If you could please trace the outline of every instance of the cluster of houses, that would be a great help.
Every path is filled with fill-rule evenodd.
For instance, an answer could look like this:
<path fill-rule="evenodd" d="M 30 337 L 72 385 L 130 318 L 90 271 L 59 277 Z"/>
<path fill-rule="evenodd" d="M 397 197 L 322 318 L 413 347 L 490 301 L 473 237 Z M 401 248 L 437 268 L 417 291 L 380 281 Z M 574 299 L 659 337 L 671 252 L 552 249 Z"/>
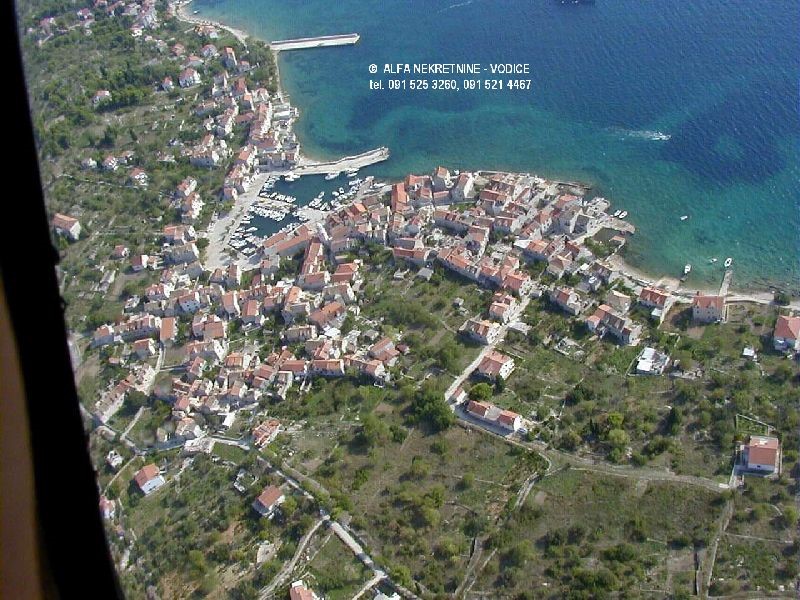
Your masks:
<path fill-rule="evenodd" d="M 59 15 L 59 21 L 53 16 L 47 16 L 38 21 L 38 26 L 29 28 L 28 33 L 35 35 L 40 46 L 56 35 L 64 34 L 75 28 L 80 27 L 87 31 L 87 35 L 91 33 L 91 29 L 98 15 L 110 19 L 128 17 L 131 22 L 129 30 L 133 38 L 141 38 L 146 30 L 156 30 L 160 25 L 155 0 L 94 0 L 89 6 L 83 7 L 75 11 L 72 22 L 68 22 L 68 14 Z M 169 4 L 166 12 L 168 17 L 175 15 L 176 10 L 174 4 Z"/>
<path fill-rule="evenodd" d="M 258 169 L 272 169 L 291 168 L 297 163 L 301 147 L 292 131 L 292 124 L 298 112 L 278 95 L 272 96 L 264 87 L 252 87 L 246 78 L 252 67 L 248 61 L 238 59 L 234 48 L 224 47 L 221 51 L 209 42 L 198 49 L 197 54 L 189 53 L 183 44 L 177 43 L 170 48 L 171 55 L 183 65 L 176 83 L 183 88 L 190 88 L 204 84 L 198 69 L 217 69 L 210 77 L 208 93 L 199 99 L 194 109 L 195 115 L 201 119 L 205 134 L 195 146 L 183 148 L 192 165 L 203 168 L 214 168 L 233 157 L 233 161 L 225 177 L 222 193 L 224 199 L 235 201 L 239 195 L 249 190 Z M 234 129 L 239 126 L 248 127 L 248 135 L 245 143 L 235 156 L 227 141 L 232 137 Z M 168 93 L 176 87 L 172 77 L 166 77 L 161 83 L 161 89 Z"/>
<path fill-rule="evenodd" d="M 135 153 L 131 150 L 121 151 L 118 155 L 111 154 L 107 154 L 99 164 L 94 158 L 88 157 L 81 161 L 81 167 L 85 170 L 91 170 L 100 169 L 107 172 L 117 172 L 121 166 L 130 166 L 126 180 L 129 185 L 140 187 L 147 187 L 149 180 L 148 174 L 141 168 L 134 165 Z"/>
<path fill-rule="evenodd" d="M 578 264 L 576 271 L 588 285 L 592 278 L 613 282 L 616 271 L 592 257 L 572 225 L 558 225 L 567 210 L 582 231 L 594 231 L 605 220 L 598 208 L 605 201 L 579 201 L 547 181 L 525 175 L 497 174 L 481 179 L 482 188 L 476 193 L 476 175 L 464 172 L 455 177 L 440 166 L 431 175 L 411 176 L 392 187 L 388 201 L 376 192 L 328 214 L 323 222 L 299 225 L 295 230 L 278 233 L 262 242 L 260 265 L 243 286 L 242 271 L 236 263 L 209 273 L 201 266 L 191 217 L 202 205 L 191 177 L 180 183 L 175 197 L 186 222 L 164 227 L 160 256 L 128 255 L 125 248 L 114 249 L 117 261 L 129 260 L 132 270 L 157 269 L 159 279 L 130 301 L 118 321 L 100 326 L 93 335 L 94 346 L 122 345 L 136 365 L 181 342 L 183 372 L 157 394 L 174 406 L 173 416 L 187 440 L 204 434 L 193 425 L 195 413 L 227 415 L 266 396 L 284 399 L 290 389 L 316 377 L 360 376 L 384 386 L 409 348 L 398 339 L 356 329 L 341 331 L 348 316 L 357 324 L 362 277 L 361 260 L 352 258 L 369 243 L 391 247 L 396 262 L 427 268 L 438 264 L 494 291 L 487 312 L 468 318 L 460 330 L 464 336 L 490 347 L 477 366 L 475 375 L 493 381 L 508 378 L 514 368 L 514 359 L 492 348 L 526 303 L 545 290 L 525 271 L 523 262 L 541 260 L 528 252 L 532 241 L 562 240 L 552 250 Z M 665 290 L 644 286 L 635 299 L 611 289 L 599 306 L 592 307 L 588 295 L 555 280 L 546 293 L 554 305 L 584 320 L 591 331 L 611 335 L 622 344 L 638 344 L 643 328 L 626 314 L 637 303 L 660 320 L 676 299 Z M 94 413 L 104 423 L 120 407 L 129 388 L 148 392 L 152 382 L 148 368 L 133 369 L 130 376 L 104 393 Z M 267 321 L 280 324 L 279 337 L 284 345 L 267 354 L 256 346 L 230 351 L 229 338 L 233 324 L 245 331 L 262 328 Z M 724 318 L 724 298 L 698 295 L 692 300 L 696 319 L 707 322 Z M 637 363 L 637 373 L 659 374 L 666 367 L 669 358 L 651 348 L 642 352 Z M 781 317 L 776 328 L 776 344 L 797 348 L 798 317 Z M 298 275 L 275 281 L 281 258 L 301 257 Z M 57 226 L 68 232 L 72 223 L 61 216 Z M 255 440 L 272 439 L 261 430 L 254 432 Z M 546 228 L 540 216 L 547 213 Z M 276 423 L 265 430 L 275 432 Z"/>

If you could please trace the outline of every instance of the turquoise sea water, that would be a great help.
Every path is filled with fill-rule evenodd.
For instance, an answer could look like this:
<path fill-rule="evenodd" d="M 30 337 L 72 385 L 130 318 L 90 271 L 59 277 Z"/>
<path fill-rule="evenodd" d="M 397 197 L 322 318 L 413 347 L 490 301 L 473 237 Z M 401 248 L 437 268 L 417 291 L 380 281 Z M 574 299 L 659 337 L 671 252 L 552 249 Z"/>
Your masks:
<path fill-rule="evenodd" d="M 598 0 L 594 5 L 568 6 L 549 0 L 197 0 L 193 6 L 201 15 L 227 22 L 265 40 L 358 31 L 362 40 L 355 46 L 281 53 L 280 64 L 283 85 L 302 112 L 296 129 L 307 154 L 322 157 L 350 154 L 386 144 L 393 158 L 365 172 L 394 177 L 429 170 L 437 164 L 464 169 L 511 169 L 588 182 L 620 208 L 627 209 L 638 230 L 625 258 L 650 274 L 679 274 L 685 262 L 693 263 L 692 282 L 714 285 L 721 280 L 724 257 L 734 257 L 734 287 L 763 287 L 773 284 L 800 290 L 800 125 L 798 96 L 800 76 L 800 2 L 779 0 L 688 0 L 684 1 Z M 533 88 L 530 92 L 370 92 L 368 64 L 415 62 L 523 62 L 531 64 Z M 668 141 L 649 140 L 646 131 L 661 131 L 671 136 Z"/>

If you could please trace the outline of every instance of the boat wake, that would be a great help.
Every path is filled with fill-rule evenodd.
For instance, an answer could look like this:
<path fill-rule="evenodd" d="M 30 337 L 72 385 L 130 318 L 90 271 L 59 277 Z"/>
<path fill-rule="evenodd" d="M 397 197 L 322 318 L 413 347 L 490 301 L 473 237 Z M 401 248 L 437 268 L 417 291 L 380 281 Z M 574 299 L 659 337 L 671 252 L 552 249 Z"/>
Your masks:
<path fill-rule="evenodd" d="M 453 4 L 437 11 L 438 14 L 445 12 L 449 10 L 466 6 L 472 4 L 475 0 L 466 0 L 466 1 Z"/>
<path fill-rule="evenodd" d="M 671 139 L 671 135 L 659 131 L 647 130 L 630 130 L 622 128 L 611 128 L 610 132 L 621 137 L 619 139 L 633 139 L 655 141 L 667 141 Z"/>

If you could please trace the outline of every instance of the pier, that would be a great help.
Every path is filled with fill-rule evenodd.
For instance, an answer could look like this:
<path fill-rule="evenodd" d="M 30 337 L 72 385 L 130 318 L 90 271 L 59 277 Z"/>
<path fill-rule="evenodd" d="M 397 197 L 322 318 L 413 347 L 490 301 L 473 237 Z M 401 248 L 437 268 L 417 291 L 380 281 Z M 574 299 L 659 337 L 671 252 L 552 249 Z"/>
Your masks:
<path fill-rule="evenodd" d="M 273 41 L 269 44 L 271 49 L 276 52 L 282 51 L 334 46 L 351 45 L 357 43 L 360 39 L 360 35 L 356 33 L 300 38 Z"/>
<path fill-rule="evenodd" d="M 727 296 L 730 284 L 733 274 L 733 270 L 727 267 L 724 276 L 718 292 L 718 295 L 723 297 Z"/>
<path fill-rule="evenodd" d="M 294 174 L 300 176 L 305 175 L 333 173 L 363 168 L 370 165 L 387 160 L 390 155 L 388 147 L 380 147 L 361 154 L 342 158 L 334 161 L 323 162 L 319 162 L 307 160 L 302 162 L 293 170 Z"/>

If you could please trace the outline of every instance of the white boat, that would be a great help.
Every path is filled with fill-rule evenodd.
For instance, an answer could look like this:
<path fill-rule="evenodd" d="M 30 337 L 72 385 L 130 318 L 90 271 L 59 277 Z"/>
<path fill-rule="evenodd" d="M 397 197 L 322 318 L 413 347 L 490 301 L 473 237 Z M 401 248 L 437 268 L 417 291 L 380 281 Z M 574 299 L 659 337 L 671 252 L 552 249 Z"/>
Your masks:
<path fill-rule="evenodd" d="M 688 275 L 691 271 L 692 268 L 691 264 L 686 264 L 684 267 L 684 272 L 683 270 L 684 275 Z"/>
<path fill-rule="evenodd" d="M 724 262 L 724 266 L 727 268 L 731 266 L 733 259 L 730 257 L 728 257 Z"/>
<path fill-rule="evenodd" d="M 345 188 L 341 187 L 337 190 L 339 194 L 343 194 L 345 190 L 343 189 Z"/>
<path fill-rule="evenodd" d="M 717 262 L 719 260 L 715 257 L 713 257 L 709 259 L 709 263 L 713 264 Z"/>
<path fill-rule="evenodd" d="M 329 173 L 325 175 L 324 179 L 327 180 L 332 180 L 338 177 L 340 173 L 338 172 L 332 172 L 334 173 Z"/>
<path fill-rule="evenodd" d="M 687 215 L 682 215 L 680 218 L 681 221 L 684 221 L 688 219 L 690 217 Z"/>
<path fill-rule="evenodd" d="M 357 169 L 347 170 L 347 177 L 349 178 L 353 178 L 357 176 L 358 171 Z"/>
<path fill-rule="evenodd" d="M 628 213 L 627 211 L 623 211 L 619 214 L 619 218 L 621 219 L 625 219 L 627 217 Z"/>
<path fill-rule="evenodd" d="M 290 173 L 286 175 L 285 174 L 284 179 L 285 181 L 290 182 L 296 181 L 300 177 L 294 173 Z"/>
<path fill-rule="evenodd" d="M 335 198 L 339 196 L 341 194 L 337 191 L 333 191 L 335 192 L 332 192 L 332 196 Z"/>
<path fill-rule="evenodd" d="M 612 214 L 613 217 L 619 217 L 621 213 L 621 212 L 619 209 Z"/>

